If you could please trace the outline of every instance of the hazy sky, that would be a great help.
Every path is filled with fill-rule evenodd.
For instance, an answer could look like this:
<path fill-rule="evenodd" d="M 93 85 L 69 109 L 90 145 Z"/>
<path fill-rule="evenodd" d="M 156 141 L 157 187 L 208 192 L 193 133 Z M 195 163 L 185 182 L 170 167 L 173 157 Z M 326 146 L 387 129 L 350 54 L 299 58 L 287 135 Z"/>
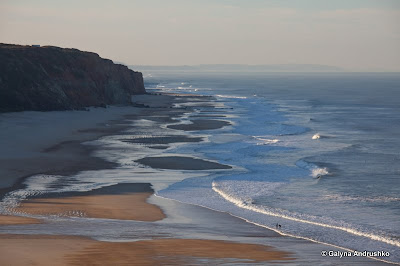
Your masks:
<path fill-rule="evenodd" d="M 130 0 L 98 1 L 72 0 L 65 1 L 51 0 L 0 0 L 0 42 L 22 44 L 37 44 L 76 48 L 99 53 L 103 57 L 135 65 L 230 64 L 236 63 L 245 64 L 322 64 L 338 66 L 351 70 L 381 70 L 400 71 L 400 0 L 223 0 L 152 0 L 138 1 Z"/>

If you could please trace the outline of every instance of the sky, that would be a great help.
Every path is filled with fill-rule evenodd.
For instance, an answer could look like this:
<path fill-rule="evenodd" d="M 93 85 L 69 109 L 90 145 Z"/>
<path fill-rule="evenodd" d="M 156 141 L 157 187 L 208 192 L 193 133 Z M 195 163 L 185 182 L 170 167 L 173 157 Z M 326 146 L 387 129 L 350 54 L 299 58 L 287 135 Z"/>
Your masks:
<path fill-rule="evenodd" d="M 147 0 L 143 1 L 129 0 L 66 1 L 52 0 L 0 0 L 0 42 L 28 45 L 32 44 L 51 45 L 96 52 L 102 57 L 132 65 L 185 65 L 208 64 L 316 64 L 338 66 L 350 71 L 400 71 L 400 0 L 191 0 Z"/>

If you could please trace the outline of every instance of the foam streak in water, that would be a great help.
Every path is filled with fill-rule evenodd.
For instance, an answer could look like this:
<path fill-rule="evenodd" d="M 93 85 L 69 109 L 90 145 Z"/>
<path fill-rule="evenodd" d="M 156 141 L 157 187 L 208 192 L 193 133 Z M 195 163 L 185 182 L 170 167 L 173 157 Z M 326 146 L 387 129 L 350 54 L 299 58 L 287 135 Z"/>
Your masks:
<path fill-rule="evenodd" d="M 212 184 L 212 189 L 216 192 L 222 197 L 226 200 L 232 203 L 241 208 L 268 215 L 286 219 L 298 222 L 329 228 L 339 230 L 355 235 L 372 239 L 373 240 L 379 241 L 395 246 L 400 247 L 400 242 L 395 240 L 389 239 L 385 237 L 363 232 L 350 228 L 342 227 L 333 225 L 325 224 L 318 222 L 310 221 L 294 217 L 288 216 L 289 215 L 275 213 L 265 208 L 260 207 L 242 200 L 238 199 L 233 196 L 226 193 L 221 189 L 218 186 L 214 181 Z"/>

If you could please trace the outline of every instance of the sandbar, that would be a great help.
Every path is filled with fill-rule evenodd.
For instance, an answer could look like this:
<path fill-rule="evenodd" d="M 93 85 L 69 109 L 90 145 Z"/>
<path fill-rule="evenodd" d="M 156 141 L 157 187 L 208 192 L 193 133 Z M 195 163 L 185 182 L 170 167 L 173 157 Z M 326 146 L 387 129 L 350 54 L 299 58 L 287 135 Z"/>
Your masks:
<path fill-rule="evenodd" d="M 161 169 L 184 170 L 200 170 L 223 169 L 231 169 L 231 166 L 218 163 L 190 157 L 178 156 L 166 156 L 162 157 L 146 157 L 135 161 L 137 162 L 150 167 L 155 168 Z"/>
<path fill-rule="evenodd" d="M 164 219 L 165 215 L 160 208 L 154 205 L 147 203 L 147 199 L 153 194 L 149 184 L 120 184 L 88 192 L 83 192 L 65 193 L 51 194 L 40 196 L 40 198 L 33 198 L 25 200 L 15 209 L 16 212 L 32 214 L 33 215 L 52 215 L 74 217 L 105 218 L 108 219 L 133 220 L 144 221 L 156 221 Z"/>
<path fill-rule="evenodd" d="M 178 143 L 182 143 L 199 142 L 203 140 L 203 138 L 199 137 L 178 136 L 176 136 L 170 135 L 172 136 L 164 136 L 144 137 L 129 139 L 125 139 L 121 141 L 129 143 L 146 144 L 165 144 Z"/>
<path fill-rule="evenodd" d="M 202 119 L 198 119 L 200 120 L 191 120 L 192 124 L 184 124 L 168 125 L 167 127 L 171 129 L 181 130 L 186 131 L 209 130 L 219 129 L 225 126 L 232 125 L 229 122 L 220 120 Z"/>

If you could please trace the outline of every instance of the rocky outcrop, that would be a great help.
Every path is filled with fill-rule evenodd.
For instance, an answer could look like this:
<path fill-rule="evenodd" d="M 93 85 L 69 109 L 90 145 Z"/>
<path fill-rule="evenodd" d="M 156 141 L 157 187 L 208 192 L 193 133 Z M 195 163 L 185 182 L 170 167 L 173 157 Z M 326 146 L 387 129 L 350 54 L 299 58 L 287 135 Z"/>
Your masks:
<path fill-rule="evenodd" d="M 146 93 L 143 81 L 142 73 L 133 71 L 123 65 L 115 64 L 110 60 L 102 58 L 94 53 L 80 51 L 76 49 L 65 49 L 51 46 L 37 47 L 4 44 L 0 44 L 0 112 L 32 110 L 41 111 L 78 109 L 90 106 L 101 106 L 117 104 L 130 104 L 132 95 Z"/>

